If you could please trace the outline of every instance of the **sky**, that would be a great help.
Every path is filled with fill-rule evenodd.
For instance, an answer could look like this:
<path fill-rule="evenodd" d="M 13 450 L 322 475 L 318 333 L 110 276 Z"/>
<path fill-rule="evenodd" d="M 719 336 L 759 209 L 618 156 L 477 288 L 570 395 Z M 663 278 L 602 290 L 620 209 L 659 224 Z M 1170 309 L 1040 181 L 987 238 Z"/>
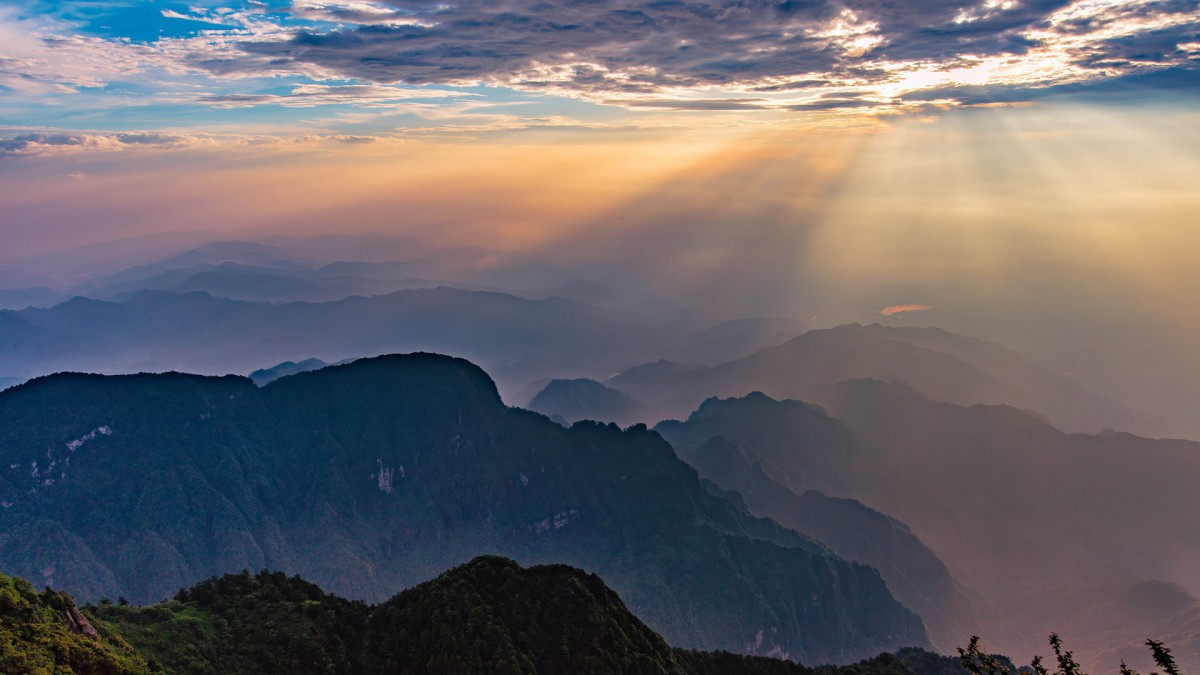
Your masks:
<path fill-rule="evenodd" d="M 528 252 L 677 301 L 721 307 L 728 316 L 791 316 L 814 321 L 926 321 L 1027 349 L 1106 387 L 1127 386 L 1154 398 L 1200 395 L 1200 231 L 1200 10 L 1195 0 L 854 0 L 764 1 L 580 0 L 573 2 L 299 0 L 183 3 L 82 0 L 0 1 L 0 268 L 77 281 L 82 270 L 44 263 L 57 250 L 167 232 L 215 238 L 378 231 Z"/>
<path fill-rule="evenodd" d="M 0 151 L 10 155 L 42 152 L 50 148 L 196 143 L 214 136 L 275 137 L 286 135 L 377 136 L 535 126 L 653 125 L 658 118 L 633 112 L 738 112 L 721 118 L 760 120 L 826 111 L 911 115 L 958 106 L 1025 102 L 1062 92 L 1128 92 L 1149 86 L 1167 90 L 1195 88 L 1200 24 L 1195 0 L 913 0 L 710 1 L 635 0 L 556 2 L 467 1 L 455 3 L 394 0 L 379 2 L 298 0 L 187 3 L 78 0 L 0 1 L 0 114 L 6 137 Z"/>

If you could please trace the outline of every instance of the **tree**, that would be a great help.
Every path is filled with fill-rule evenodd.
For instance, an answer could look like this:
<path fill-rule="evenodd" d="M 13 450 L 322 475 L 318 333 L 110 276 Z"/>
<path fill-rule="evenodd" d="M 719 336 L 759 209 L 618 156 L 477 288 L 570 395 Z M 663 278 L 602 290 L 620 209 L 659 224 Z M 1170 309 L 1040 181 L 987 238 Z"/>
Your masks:
<path fill-rule="evenodd" d="M 973 636 L 966 648 L 958 648 L 961 665 L 973 675 L 1017 675 L 1012 669 L 1000 661 L 996 656 L 986 653 L 980 646 L 978 636 Z M 1048 637 L 1057 662 L 1057 669 L 1052 672 L 1044 665 L 1041 656 L 1035 656 L 1030 664 L 1036 675 L 1086 675 L 1073 657 L 1073 652 L 1065 649 L 1059 635 L 1053 633 Z M 1162 675 L 1182 675 L 1169 649 L 1160 641 L 1148 639 L 1145 644 L 1150 648 L 1154 661 L 1162 670 Z M 1142 675 L 1129 668 L 1122 660 L 1120 671 L 1122 675 Z M 1147 675 L 1161 675 L 1156 670 Z"/>

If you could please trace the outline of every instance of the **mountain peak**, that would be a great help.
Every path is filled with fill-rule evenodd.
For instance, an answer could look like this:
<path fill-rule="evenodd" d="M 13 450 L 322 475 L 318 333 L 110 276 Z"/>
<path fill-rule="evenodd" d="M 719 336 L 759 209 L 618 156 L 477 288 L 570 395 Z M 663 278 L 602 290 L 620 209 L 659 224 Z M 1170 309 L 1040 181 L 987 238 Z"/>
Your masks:
<path fill-rule="evenodd" d="M 639 402 L 621 392 L 595 380 L 584 378 L 551 380 L 530 402 L 529 408 L 553 417 L 557 416 L 567 423 L 588 419 L 626 424 L 638 420 L 645 411 Z"/>
<path fill-rule="evenodd" d="M 382 385 L 388 388 L 398 387 L 452 389 L 472 392 L 490 403 L 503 406 L 496 384 L 482 368 L 463 358 L 427 352 L 414 352 L 403 354 L 389 354 L 358 359 L 351 362 L 298 373 L 274 381 L 264 387 L 264 391 L 276 391 L 304 387 L 315 388 L 335 387 L 339 385 L 364 386 Z"/>

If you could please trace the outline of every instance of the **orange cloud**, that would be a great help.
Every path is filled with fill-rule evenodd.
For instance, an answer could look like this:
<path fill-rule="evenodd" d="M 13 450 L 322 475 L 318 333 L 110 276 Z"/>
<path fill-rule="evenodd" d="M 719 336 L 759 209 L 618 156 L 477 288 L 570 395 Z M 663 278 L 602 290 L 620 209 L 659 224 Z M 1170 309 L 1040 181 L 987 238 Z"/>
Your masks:
<path fill-rule="evenodd" d="M 930 310 L 932 307 L 923 305 L 913 304 L 905 305 L 889 306 L 882 309 L 880 313 L 884 316 L 892 316 L 898 314 L 909 312 Z"/>

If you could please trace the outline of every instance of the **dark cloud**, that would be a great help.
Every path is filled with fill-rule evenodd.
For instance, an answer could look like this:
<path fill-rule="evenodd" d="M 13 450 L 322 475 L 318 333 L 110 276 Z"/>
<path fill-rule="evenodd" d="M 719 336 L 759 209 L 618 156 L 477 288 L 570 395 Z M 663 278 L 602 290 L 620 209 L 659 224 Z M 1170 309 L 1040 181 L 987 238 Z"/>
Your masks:
<path fill-rule="evenodd" d="M 1017 88 L 1002 85 L 954 86 L 931 88 L 902 95 L 901 100 L 914 103 L 954 99 L 964 105 L 978 105 L 1025 102 L 1057 97 L 1074 100 L 1104 100 L 1112 102 L 1144 102 L 1156 96 L 1176 97 L 1180 94 L 1200 92 L 1200 64 L 1190 64 L 1171 68 L 1148 70 L 1136 73 L 1090 80 L 1028 88 Z"/>
<path fill-rule="evenodd" d="M 524 85 L 561 85 L 584 89 L 652 89 L 665 86 L 695 86 L 750 81 L 767 76 L 827 71 L 836 67 L 841 56 L 830 39 L 812 35 L 837 18 L 843 8 L 828 2 L 769 2 L 762 0 L 735 2 L 687 2 L 683 1 L 499 3 L 469 0 L 448 7 L 424 2 L 391 2 L 400 11 L 427 21 L 431 25 L 366 25 L 350 30 L 322 33 L 302 32 L 286 42 L 244 44 L 245 51 L 278 59 L 299 60 L 369 81 L 414 83 L 521 80 Z"/>
<path fill-rule="evenodd" d="M 299 31 L 286 40 L 244 42 L 241 46 L 255 64 L 298 64 L 366 82 L 422 84 L 492 83 L 532 90 L 566 90 L 639 107 L 662 108 L 664 91 L 694 87 L 725 87 L 771 93 L 819 89 L 823 83 L 852 81 L 869 86 L 893 77 L 880 63 L 932 63 L 954 68 L 991 55 L 1024 55 L 1058 37 L 1088 35 L 1115 22 L 1178 14 L 1196 16 L 1195 0 L 1166 0 L 1156 3 L 1122 5 L 1099 12 L 1055 16 L 1073 0 L 910 0 L 575 0 L 554 2 L 386 0 L 354 27 L 326 32 Z M 1169 65 L 1189 59 L 1176 45 L 1188 32 L 1177 27 L 1154 33 L 1137 29 L 1078 56 L 1080 66 L 1123 69 L 1131 60 L 1150 60 Z M 757 103 L 671 102 L 675 109 L 744 109 Z M 803 109 L 830 107 L 837 99 L 852 107 L 865 105 L 859 98 L 843 97 L 802 104 Z M 223 74 L 237 71 L 236 59 L 195 64 Z"/>
<path fill-rule="evenodd" d="M 1096 44 L 1093 51 L 1078 59 L 1078 64 L 1096 68 L 1118 68 L 1125 67 L 1133 63 L 1169 63 L 1187 60 L 1188 55 L 1179 45 L 1200 41 L 1200 21 L 1168 28 L 1129 35 L 1102 41 Z"/>
<path fill-rule="evenodd" d="M 1041 27 L 1048 16 L 1070 4 L 1074 0 L 1027 0 L 1013 3 L 1009 9 L 989 8 L 983 0 L 978 0 L 974 5 L 954 2 L 925 2 L 903 3 L 903 8 L 885 12 L 880 29 L 889 39 L 873 53 L 878 57 L 899 60 L 951 59 L 966 54 L 977 56 L 1001 54 L 1022 54 L 1038 44 L 1022 34 L 1030 28 Z"/>

